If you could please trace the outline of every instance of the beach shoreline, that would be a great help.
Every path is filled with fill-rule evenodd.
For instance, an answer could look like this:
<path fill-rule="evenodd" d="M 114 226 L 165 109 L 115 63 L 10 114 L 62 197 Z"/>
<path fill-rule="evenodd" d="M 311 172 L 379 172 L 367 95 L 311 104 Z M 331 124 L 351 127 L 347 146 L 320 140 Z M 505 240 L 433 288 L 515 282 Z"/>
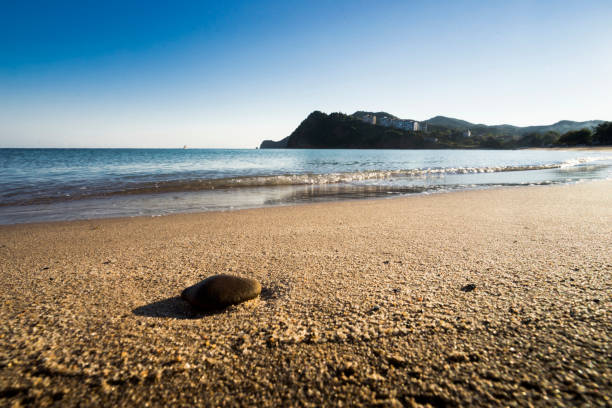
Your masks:
<path fill-rule="evenodd" d="M 0 318 L 6 323 L 0 330 L 0 400 L 2 404 L 82 406 L 202 405 L 206 406 L 355 405 L 541 405 L 610 404 L 612 373 L 610 368 L 612 268 L 608 254 L 612 245 L 612 181 L 595 181 L 575 184 L 474 190 L 383 199 L 328 202 L 230 211 L 174 214 L 158 217 L 109 218 L 0 226 L 0 278 L 2 286 Z M 215 314 L 199 315 L 177 297 L 182 289 L 215 273 L 237 274 L 258 279 L 264 288 L 260 298 Z"/>
<path fill-rule="evenodd" d="M 3 157 L 7 160 L 0 172 L 0 224 L 22 223 L 114 217 L 148 216 L 175 213 L 241 209 L 310 202 L 316 202 L 435 192 L 441 190 L 458 190 L 482 187 L 569 183 L 587 180 L 611 178 L 612 158 L 607 151 L 565 151 L 389 150 L 276 150 L 266 151 L 221 149 L 213 151 L 201 150 L 143 149 L 114 151 L 83 149 L 60 151 L 49 149 L 26 151 L 17 149 Z"/>
<path fill-rule="evenodd" d="M 612 146 L 583 146 L 571 147 L 568 146 L 564 147 L 530 147 L 519 150 L 540 150 L 547 151 L 545 150 L 567 151 L 612 151 Z"/>
<path fill-rule="evenodd" d="M 0 228 L 7 227 L 33 226 L 36 225 L 43 227 L 50 225 L 57 225 L 77 223 L 84 223 L 110 221 L 118 222 L 134 220 L 165 219 L 166 217 L 195 216 L 206 214 L 229 214 L 239 212 L 289 207 L 298 207 L 318 205 L 366 202 L 373 201 L 398 200 L 432 196 L 483 191 L 494 191 L 518 189 L 576 185 L 594 183 L 605 182 L 608 180 L 585 180 L 572 182 L 552 184 L 514 185 L 486 186 L 477 186 L 454 190 L 436 190 L 419 193 L 412 193 L 397 195 L 364 197 L 354 198 L 337 198 L 319 201 L 290 202 L 271 205 L 255 205 L 251 207 L 239 208 L 228 208 L 209 210 L 194 210 L 188 211 L 149 215 L 119 216 L 102 216 L 95 218 L 81 218 L 75 219 L 26 222 L 22 222 L 7 224 L 0 224 Z"/>

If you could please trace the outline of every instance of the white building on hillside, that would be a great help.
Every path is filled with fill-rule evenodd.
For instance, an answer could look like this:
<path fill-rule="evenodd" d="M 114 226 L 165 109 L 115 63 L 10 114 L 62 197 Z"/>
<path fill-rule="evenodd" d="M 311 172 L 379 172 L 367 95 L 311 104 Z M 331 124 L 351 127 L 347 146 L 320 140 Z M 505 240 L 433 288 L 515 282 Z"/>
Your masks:
<path fill-rule="evenodd" d="M 368 114 L 366 114 L 361 116 L 358 118 L 367 123 L 369 123 L 375 125 L 377 124 L 377 119 L 376 115 Z"/>
<path fill-rule="evenodd" d="M 374 125 L 378 125 L 386 127 L 391 127 L 408 131 L 422 131 L 427 132 L 427 122 L 420 122 L 412 120 L 392 118 L 387 116 L 377 117 L 376 115 L 368 114 L 363 115 L 358 117 L 363 121 Z"/>

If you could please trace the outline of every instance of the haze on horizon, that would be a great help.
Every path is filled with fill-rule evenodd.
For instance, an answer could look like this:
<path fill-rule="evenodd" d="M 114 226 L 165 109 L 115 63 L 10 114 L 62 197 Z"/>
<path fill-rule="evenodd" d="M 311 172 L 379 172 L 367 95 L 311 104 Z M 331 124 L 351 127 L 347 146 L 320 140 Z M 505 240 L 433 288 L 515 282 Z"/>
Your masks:
<path fill-rule="evenodd" d="M 612 1 L 469 1 L 463 2 L 383 1 L 375 6 L 370 1 L 298 2 L 174 2 L 62 1 L 49 3 L 11 2 L 3 4 L 0 22 L 0 147 L 182 147 L 256 147 L 264 139 L 278 140 L 290 134 L 312 110 L 352 112 L 357 110 L 386 111 L 400 117 L 423 120 L 439 114 L 484 124 L 542 125 L 564 120 L 611 120 L 612 70 Z"/>

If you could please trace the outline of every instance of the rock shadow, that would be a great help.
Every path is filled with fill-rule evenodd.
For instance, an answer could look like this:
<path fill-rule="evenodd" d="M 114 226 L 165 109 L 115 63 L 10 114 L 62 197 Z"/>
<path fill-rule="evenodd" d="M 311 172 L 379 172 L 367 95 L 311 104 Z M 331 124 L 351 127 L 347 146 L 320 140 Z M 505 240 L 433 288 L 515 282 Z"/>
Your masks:
<path fill-rule="evenodd" d="M 279 290 L 276 288 L 262 288 L 260 295 L 260 298 L 266 301 L 269 300 L 274 300 L 279 298 L 280 297 Z"/>
<path fill-rule="evenodd" d="M 263 287 L 259 296 L 261 300 L 269 302 L 274 302 L 278 301 L 282 298 L 287 296 L 291 290 L 290 286 L 285 284 L 286 285 L 280 284 L 268 285 Z"/>
<path fill-rule="evenodd" d="M 224 309 L 216 310 L 199 310 L 194 308 L 187 302 L 178 296 L 173 297 L 161 300 L 133 309 L 132 313 L 138 316 L 155 317 L 181 319 L 199 319 L 208 316 L 218 314 L 224 312 Z"/>

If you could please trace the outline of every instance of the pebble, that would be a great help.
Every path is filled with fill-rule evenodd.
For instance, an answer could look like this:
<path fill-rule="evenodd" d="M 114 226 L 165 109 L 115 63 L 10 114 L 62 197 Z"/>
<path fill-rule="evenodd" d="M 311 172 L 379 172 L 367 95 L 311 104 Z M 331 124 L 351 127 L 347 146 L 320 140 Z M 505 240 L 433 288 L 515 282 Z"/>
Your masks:
<path fill-rule="evenodd" d="M 473 291 L 476 287 L 476 285 L 471 283 L 466 285 L 461 288 L 461 291 L 465 292 L 469 292 Z"/>
<path fill-rule="evenodd" d="M 261 292 L 261 286 L 259 282 L 253 279 L 231 275 L 219 274 L 210 277 L 198 283 L 183 290 L 181 297 L 196 308 L 209 310 L 214 309 L 220 309 L 256 298 Z"/>

